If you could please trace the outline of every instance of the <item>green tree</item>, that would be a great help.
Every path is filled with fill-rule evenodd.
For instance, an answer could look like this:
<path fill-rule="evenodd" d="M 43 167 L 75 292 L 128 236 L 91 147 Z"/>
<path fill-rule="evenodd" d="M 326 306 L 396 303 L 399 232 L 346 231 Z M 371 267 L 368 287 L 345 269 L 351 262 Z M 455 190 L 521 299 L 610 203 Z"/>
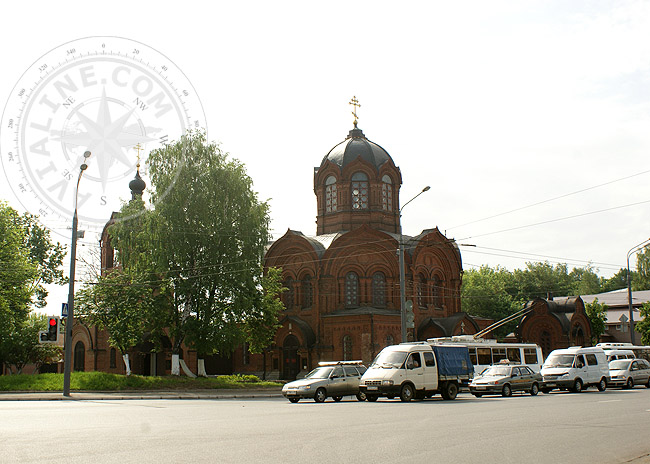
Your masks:
<path fill-rule="evenodd" d="M 517 290 L 516 299 L 527 301 L 537 298 L 546 298 L 548 293 L 558 296 L 565 296 L 572 294 L 573 281 L 568 272 L 568 268 L 566 264 L 558 264 L 554 266 L 548 262 L 536 262 L 538 263 L 527 262 L 525 270 L 514 270 L 514 276 Z"/>
<path fill-rule="evenodd" d="M 574 296 L 581 295 L 590 295 L 599 293 L 604 279 L 598 276 L 595 269 L 590 265 L 579 268 L 573 268 L 569 274 L 569 277 L 572 282 L 570 292 L 563 296 L 574 295 Z"/>
<path fill-rule="evenodd" d="M 632 276 L 632 290 L 637 291 L 650 290 L 650 246 L 646 246 L 643 250 L 637 253 L 637 270 Z"/>
<path fill-rule="evenodd" d="M 1 341 L 5 348 L 5 354 L 4 362 L 10 371 L 20 375 L 25 365 L 32 363 L 36 365 L 36 372 L 43 364 L 58 361 L 61 357 L 62 352 L 61 347 L 50 344 L 39 344 L 39 331 L 47 330 L 47 316 L 39 314 L 31 313 L 23 320 L 19 322 L 14 326 L 15 330 Z"/>
<path fill-rule="evenodd" d="M 265 297 L 265 287 L 275 289 L 263 277 L 261 265 L 269 235 L 268 203 L 259 201 L 242 164 L 226 155 L 213 143 L 207 143 L 203 133 L 189 133 L 180 140 L 150 154 L 148 162 L 153 191 L 151 196 L 155 209 L 124 220 L 111 236 L 118 251 L 118 261 L 126 268 L 149 269 L 167 283 L 166 327 L 172 344 L 172 373 L 179 374 L 179 353 L 182 342 L 198 351 L 201 366 L 203 357 L 217 352 L 230 353 L 235 346 L 247 340 L 257 343 L 253 338 L 261 333 L 260 327 L 273 327 L 273 318 L 277 319 L 277 305 Z M 272 272 L 269 277 L 278 280 L 279 276 Z"/>
<path fill-rule="evenodd" d="M 600 336 L 606 331 L 607 311 L 607 306 L 598 302 L 598 298 L 595 298 L 593 302 L 585 304 L 585 311 L 591 325 L 591 342 L 593 346 L 598 343 Z"/>
<path fill-rule="evenodd" d="M 635 327 L 638 332 L 642 334 L 642 345 L 650 345 L 650 302 L 646 302 L 641 306 L 640 311 L 641 321 L 635 323 Z"/>
<path fill-rule="evenodd" d="M 131 374 L 130 361 L 127 352 L 144 339 L 144 333 L 152 328 L 152 321 L 156 319 L 156 294 L 160 294 L 160 281 L 156 279 L 150 280 L 150 275 L 116 268 L 99 278 L 98 282 L 92 285 L 87 285 L 76 294 L 76 303 L 79 318 L 101 329 L 107 329 L 109 336 L 108 341 L 111 346 L 119 349 L 122 354 L 127 376 Z"/>
<path fill-rule="evenodd" d="M 464 271 L 461 292 L 462 310 L 473 316 L 489 318 L 496 322 L 509 316 L 521 308 L 522 302 L 516 300 L 511 293 L 514 285 L 514 277 L 509 271 L 498 266 L 494 269 L 487 266 L 482 266 L 478 269 L 472 269 Z M 517 324 L 517 319 L 494 330 L 495 335 L 500 338 L 513 331 Z"/>
<path fill-rule="evenodd" d="M 603 279 L 601 287 L 600 292 L 608 292 L 621 289 L 627 288 L 627 271 L 625 268 L 621 268 L 618 272 L 608 279 Z"/>

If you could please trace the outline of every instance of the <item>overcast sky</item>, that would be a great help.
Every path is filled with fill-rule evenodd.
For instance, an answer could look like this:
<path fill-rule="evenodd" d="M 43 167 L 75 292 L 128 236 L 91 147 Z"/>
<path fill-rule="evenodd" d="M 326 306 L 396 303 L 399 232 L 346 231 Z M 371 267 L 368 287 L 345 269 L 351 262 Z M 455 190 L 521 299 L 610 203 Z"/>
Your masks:
<path fill-rule="evenodd" d="M 270 201 L 273 233 L 279 238 L 288 228 L 315 235 L 316 198 L 313 192 L 313 170 L 332 147 L 344 140 L 352 125 L 350 99 L 355 95 L 360 100 L 359 125 L 369 139 L 386 149 L 402 172 L 400 197 L 403 204 L 428 184 L 432 188 L 403 210 L 403 233 L 411 235 L 436 226 L 450 238 L 477 246 L 461 248 L 464 268 L 483 265 L 523 268 L 526 261 L 567 262 L 570 267 L 592 264 L 607 278 L 624 266 L 628 250 L 650 236 L 650 129 L 650 3 L 631 1 L 511 1 L 397 2 L 198 2 L 190 0 L 182 2 L 11 2 L 2 6 L 0 100 L 7 102 L 24 72 L 55 47 L 89 36 L 117 36 L 140 42 L 165 55 L 184 73 L 198 96 L 210 139 L 246 165 L 260 199 Z M 12 186 L 1 179 L 0 197 L 20 211 L 24 210 Z M 57 307 L 68 291 L 52 291 Z M 128 200 L 128 179 L 119 195 Z M 9 147 L 0 145 L 4 164 Z"/>

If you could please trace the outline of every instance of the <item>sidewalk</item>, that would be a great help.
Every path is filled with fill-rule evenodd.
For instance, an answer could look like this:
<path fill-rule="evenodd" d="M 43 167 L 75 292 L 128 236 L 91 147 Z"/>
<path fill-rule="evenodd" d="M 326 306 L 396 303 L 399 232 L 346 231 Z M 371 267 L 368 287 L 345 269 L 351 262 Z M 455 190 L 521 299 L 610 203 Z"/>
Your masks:
<path fill-rule="evenodd" d="M 71 397 L 64 397 L 62 391 L 56 392 L 0 392 L 0 401 L 52 401 L 63 400 L 67 401 L 74 400 L 135 400 L 158 399 L 232 399 L 255 398 L 266 398 L 281 397 L 281 388 L 276 389 L 228 389 L 181 391 L 111 391 L 107 392 L 93 391 L 71 391 Z"/>

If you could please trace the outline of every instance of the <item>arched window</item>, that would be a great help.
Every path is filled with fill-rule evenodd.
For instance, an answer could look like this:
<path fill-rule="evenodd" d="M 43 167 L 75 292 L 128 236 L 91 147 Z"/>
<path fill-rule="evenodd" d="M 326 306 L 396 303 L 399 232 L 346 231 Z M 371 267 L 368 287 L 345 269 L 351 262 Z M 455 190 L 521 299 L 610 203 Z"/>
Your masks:
<path fill-rule="evenodd" d="M 353 272 L 346 273 L 345 282 L 345 307 L 357 307 L 359 303 L 359 280 L 357 274 Z"/>
<path fill-rule="evenodd" d="M 427 300 L 427 282 L 426 278 L 423 274 L 419 274 L 417 280 L 416 294 L 417 298 L 417 302 L 419 309 L 426 309 L 428 301 Z"/>
<path fill-rule="evenodd" d="M 372 278 L 372 296 L 373 306 L 380 308 L 381 307 L 385 307 L 386 303 L 386 286 L 385 275 L 381 272 L 376 272 Z"/>
<path fill-rule="evenodd" d="M 368 179 L 367 175 L 361 172 L 358 172 L 352 175 L 351 191 L 352 195 L 351 201 L 353 209 L 368 209 Z"/>
<path fill-rule="evenodd" d="M 282 293 L 282 301 L 286 309 L 291 309 L 294 304 L 294 295 L 293 280 L 289 278 L 284 278 L 282 286 L 287 289 Z"/>
<path fill-rule="evenodd" d="M 389 346 L 394 345 L 394 339 L 392 335 L 388 334 L 386 337 L 386 346 Z"/>
<path fill-rule="evenodd" d="M 78 341 L 75 345 L 74 349 L 73 362 L 73 367 L 74 371 L 85 371 L 85 347 L 82 341 Z"/>
<path fill-rule="evenodd" d="M 110 364 L 110 368 L 116 368 L 117 366 L 117 360 L 116 349 L 111 347 L 110 352 L 109 360 Z"/>
<path fill-rule="evenodd" d="M 336 178 L 333 176 L 329 176 L 325 182 L 325 207 L 327 213 L 331 212 L 335 212 L 337 209 L 337 193 Z"/>
<path fill-rule="evenodd" d="M 385 211 L 393 211 L 393 202 L 392 183 L 392 179 L 387 175 L 382 176 L 382 209 Z"/>
<path fill-rule="evenodd" d="M 352 360 L 352 337 L 349 335 L 345 335 L 343 338 L 343 359 L 344 361 L 348 361 Z"/>
<path fill-rule="evenodd" d="M 438 309 L 442 309 L 442 297 L 444 289 L 443 282 L 438 276 L 435 276 L 433 280 L 432 294 L 434 307 Z"/>
<path fill-rule="evenodd" d="M 302 308 L 304 309 L 311 308 L 313 299 L 313 289 L 311 280 L 311 276 L 307 275 L 303 278 L 301 284 L 301 288 Z"/>

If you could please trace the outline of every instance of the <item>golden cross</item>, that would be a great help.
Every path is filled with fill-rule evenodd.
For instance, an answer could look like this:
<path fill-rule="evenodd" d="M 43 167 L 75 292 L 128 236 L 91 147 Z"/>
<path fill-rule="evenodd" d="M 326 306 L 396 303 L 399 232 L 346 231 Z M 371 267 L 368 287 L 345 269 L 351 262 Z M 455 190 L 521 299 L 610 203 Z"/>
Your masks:
<path fill-rule="evenodd" d="M 352 113 L 354 117 L 354 125 L 356 128 L 358 122 L 357 109 L 361 107 L 356 96 L 353 96 L 353 97 L 349 103 L 349 104 L 354 106 L 354 110 Z"/>
<path fill-rule="evenodd" d="M 140 150 L 143 150 L 143 147 L 142 147 L 139 142 L 138 144 L 134 146 L 134 148 L 137 152 L 137 168 L 141 167 L 140 166 Z"/>

